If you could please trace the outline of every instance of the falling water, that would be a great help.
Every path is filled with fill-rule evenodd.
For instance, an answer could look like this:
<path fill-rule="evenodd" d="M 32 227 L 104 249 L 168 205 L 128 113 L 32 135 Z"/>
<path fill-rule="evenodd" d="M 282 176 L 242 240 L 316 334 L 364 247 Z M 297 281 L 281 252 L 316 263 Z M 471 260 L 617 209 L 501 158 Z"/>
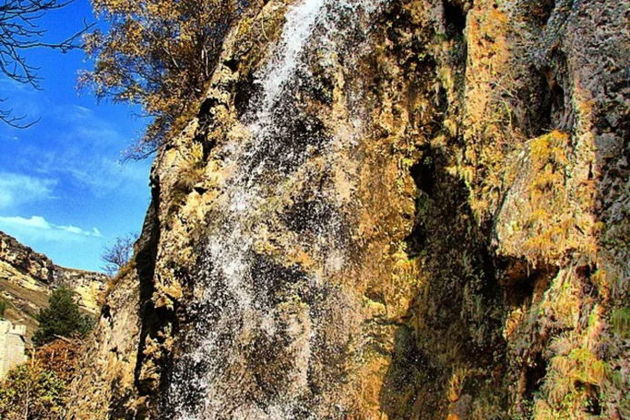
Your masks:
<path fill-rule="evenodd" d="M 296 267 L 285 267 L 256 252 L 255 241 L 257 233 L 270 216 L 267 202 L 281 194 L 282 182 L 317 149 L 322 153 L 333 149 L 336 139 L 300 112 L 294 93 L 308 83 L 311 74 L 304 58 L 313 50 L 333 50 L 348 47 L 343 34 L 359 24 L 357 16 L 366 16 L 378 10 L 379 0 L 299 0 L 287 10 L 281 38 L 267 64 L 256 76 L 256 83 L 260 91 L 240 120 L 251 134 L 248 140 L 226 149 L 225 164 L 233 169 L 233 175 L 225 180 L 209 232 L 200 275 L 195 292 L 198 299 L 193 303 L 197 316 L 194 329 L 186 333 L 184 354 L 175 362 L 165 403 L 165 412 L 179 420 L 202 420 L 219 418 L 268 419 L 310 418 L 308 389 L 309 365 L 318 328 L 312 314 L 317 303 L 303 304 L 282 296 L 304 296 L 305 290 L 320 299 L 327 294 L 325 281 Z M 331 271 L 338 270 L 343 264 L 343 224 L 340 215 L 319 202 L 318 210 L 327 216 L 311 227 L 315 233 L 313 241 L 329 255 Z M 266 387 L 265 378 L 269 371 L 283 376 L 270 382 L 281 383 L 281 388 Z M 281 364 L 280 359 L 290 360 L 289 364 Z M 257 367 L 263 371 L 251 373 Z"/>
<path fill-rule="evenodd" d="M 284 85 L 293 74 L 298 65 L 299 56 L 309 39 L 313 27 L 325 4 L 325 0 L 306 0 L 297 6 L 290 9 L 286 16 L 286 23 L 284 27 L 280 44 L 281 49 L 270 62 L 260 78 L 262 80 L 263 94 L 259 109 L 256 114 L 258 120 L 265 121 L 269 118 L 269 113 L 278 97 L 282 93 Z"/>

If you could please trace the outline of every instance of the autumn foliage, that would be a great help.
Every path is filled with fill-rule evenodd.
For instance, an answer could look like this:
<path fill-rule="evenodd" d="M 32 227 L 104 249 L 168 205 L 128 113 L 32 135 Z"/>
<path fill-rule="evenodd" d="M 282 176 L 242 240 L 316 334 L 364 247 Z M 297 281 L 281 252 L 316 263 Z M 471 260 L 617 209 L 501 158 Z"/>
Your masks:
<path fill-rule="evenodd" d="M 82 344 L 81 340 L 75 339 L 69 339 L 61 338 L 47 344 L 38 348 L 35 353 L 35 359 L 39 361 L 40 366 L 47 371 L 54 372 L 56 376 L 64 382 L 69 383 L 73 378 L 76 370 Z"/>
<path fill-rule="evenodd" d="M 67 418 L 66 413 L 66 392 L 75 374 L 81 349 L 81 340 L 61 338 L 51 342 L 37 349 L 29 361 L 11 370 L 5 379 L 0 385 L 0 419 L 7 420 L 55 420 Z"/>
<path fill-rule="evenodd" d="M 109 97 L 116 101 L 128 102 L 141 105 L 148 116 L 153 118 L 138 151 L 140 155 L 150 152 L 162 143 L 190 103 L 202 96 L 205 84 L 209 79 L 216 62 L 223 39 L 235 18 L 247 8 L 250 2 L 243 0 L 142 0 L 138 1 L 118 0 L 93 0 L 94 8 L 98 16 L 110 25 L 107 31 L 96 30 L 86 36 L 86 50 L 96 61 L 94 70 L 83 74 L 81 78 L 82 83 L 91 85 L 99 97 Z"/>
<path fill-rule="evenodd" d="M 37 360 L 33 359 L 26 363 L 18 366 L 11 371 L 0 385 L 0 418 L 4 420 L 55 420 L 64 418 L 64 398 L 65 384 L 54 372 L 45 370 Z"/>

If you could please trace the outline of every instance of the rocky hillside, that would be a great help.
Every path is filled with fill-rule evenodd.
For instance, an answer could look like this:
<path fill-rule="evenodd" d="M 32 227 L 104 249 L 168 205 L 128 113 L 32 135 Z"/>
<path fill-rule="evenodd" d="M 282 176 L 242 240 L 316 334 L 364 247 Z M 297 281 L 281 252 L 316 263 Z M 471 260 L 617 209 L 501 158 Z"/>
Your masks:
<path fill-rule="evenodd" d="M 98 301 L 104 291 L 107 278 L 104 274 L 66 268 L 56 265 L 46 256 L 38 253 L 20 243 L 12 237 L 0 231 L 0 297 L 8 303 L 5 315 L 7 319 L 15 323 L 27 325 L 27 335 L 29 339 L 38 327 L 35 318 L 40 309 L 47 306 L 49 296 L 54 289 L 61 286 L 68 286 L 77 292 L 80 306 L 89 313 L 95 314 L 100 310 Z"/>
<path fill-rule="evenodd" d="M 630 355 L 628 168 L 628 9 L 619 0 L 343 0 L 269 0 L 250 7 L 227 35 L 205 99 L 182 131 L 160 150 L 152 171 L 153 198 L 133 262 L 120 274 L 109 294 L 71 399 L 75 419 L 163 418 L 182 419 L 630 419 L 629 379 Z"/>

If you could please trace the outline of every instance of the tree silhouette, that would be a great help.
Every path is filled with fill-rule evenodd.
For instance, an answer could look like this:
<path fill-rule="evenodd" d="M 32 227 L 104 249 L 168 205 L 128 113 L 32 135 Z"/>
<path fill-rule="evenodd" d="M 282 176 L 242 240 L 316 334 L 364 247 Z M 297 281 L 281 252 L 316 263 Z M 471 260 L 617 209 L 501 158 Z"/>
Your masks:
<path fill-rule="evenodd" d="M 39 26 L 38 22 L 46 12 L 64 7 L 73 1 L 43 0 L 4 0 L 0 6 L 0 72 L 10 79 L 22 84 L 26 84 L 38 89 L 40 79 L 37 74 L 37 68 L 29 64 L 24 55 L 24 51 L 36 48 L 50 48 L 64 52 L 81 47 L 79 41 L 82 34 L 89 29 L 89 25 L 85 24 L 82 30 L 59 42 L 51 42 L 43 41 L 46 31 Z M 24 116 L 15 116 L 10 107 L 0 108 L 0 121 L 16 128 L 28 128 L 38 121 L 27 122 Z M 0 102 L 5 103 L 7 98 L 0 98 Z"/>
<path fill-rule="evenodd" d="M 61 287 L 53 291 L 49 299 L 49 305 L 46 309 L 41 309 L 37 317 L 39 324 L 38 329 L 33 337 L 34 343 L 39 346 L 47 343 L 59 337 L 71 337 L 76 335 L 83 336 L 89 332 L 92 326 L 92 319 L 87 315 L 82 313 L 78 305 L 75 301 L 75 292 L 66 287 Z"/>

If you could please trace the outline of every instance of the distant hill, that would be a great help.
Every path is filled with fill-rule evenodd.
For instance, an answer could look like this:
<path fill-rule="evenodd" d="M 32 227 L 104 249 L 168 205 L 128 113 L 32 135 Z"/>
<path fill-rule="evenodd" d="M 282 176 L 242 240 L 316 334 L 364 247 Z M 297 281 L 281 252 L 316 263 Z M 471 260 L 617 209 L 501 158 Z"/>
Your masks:
<path fill-rule="evenodd" d="M 26 325 L 27 329 L 27 339 L 31 338 L 37 328 L 37 322 L 35 317 L 39 310 L 47 305 L 48 297 L 55 288 L 62 286 L 67 286 L 76 291 L 79 298 L 78 304 L 88 313 L 96 314 L 99 309 L 98 300 L 104 289 L 107 278 L 105 274 L 62 267 L 54 264 L 46 255 L 36 252 L 5 233 L 0 232 L 0 297 L 8 302 L 5 317 L 14 323 Z"/>

